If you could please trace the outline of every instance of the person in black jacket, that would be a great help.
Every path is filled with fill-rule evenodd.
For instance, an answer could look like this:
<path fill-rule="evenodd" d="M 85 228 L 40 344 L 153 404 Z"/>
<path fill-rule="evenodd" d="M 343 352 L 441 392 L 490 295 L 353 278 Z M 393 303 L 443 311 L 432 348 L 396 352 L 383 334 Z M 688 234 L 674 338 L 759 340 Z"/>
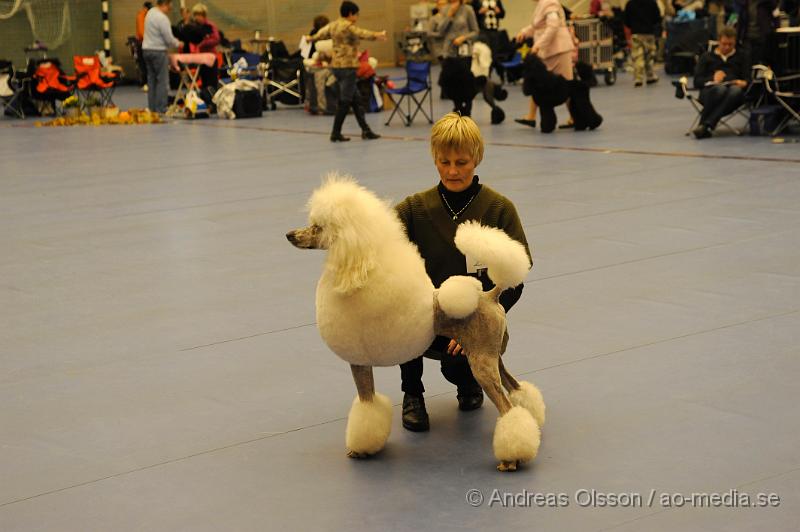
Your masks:
<path fill-rule="evenodd" d="M 643 81 L 646 73 L 646 81 L 648 85 L 657 82 L 658 78 L 653 71 L 656 48 L 655 36 L 661 33 L 661 14 L 655 0 L 630 0 L 626 5 L 624 14 L 625 24 L 632 31 L 632 57 L 634 64 L 635 87 L 643 86 Z"/>
<path fill-rule="evenodd" d="M 736 30 L 726 26 L 720 32 L 718 45 L 713 51 L 704 53 L 700 58 L 695 71 L 694 86 L 701 90 L 699 99 L 703 106 L 699 126 L 692 132 L 697 139 L 709 138 L 721 118 L 735 111 L 745 100 L 749 65 L 748 58 L 736 49 Z"/>
<path fill-rule="evenodd" d="M 477 18 L 480 30 L 483 32 L 488 31 L 495 31 L 499 30 L 500 19 L 505 18 L 505 10 L 501 0 L 473 0 L 471 3 Z"/>

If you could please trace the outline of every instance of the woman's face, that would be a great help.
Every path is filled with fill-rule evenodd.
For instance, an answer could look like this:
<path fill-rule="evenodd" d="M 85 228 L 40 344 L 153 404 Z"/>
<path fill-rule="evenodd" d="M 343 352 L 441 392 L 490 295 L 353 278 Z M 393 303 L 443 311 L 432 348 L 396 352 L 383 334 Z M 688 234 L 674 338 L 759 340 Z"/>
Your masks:
<path fill-rule="evenodd" d="M 471 155 L 464 152 L 451 149 L 437 154 L 435 160 L 435 164 L 440 176 L 441 182 L 446 189 L 452 192 L 460 192 L 467 189 L 472 183 L 476 165 Z"/>

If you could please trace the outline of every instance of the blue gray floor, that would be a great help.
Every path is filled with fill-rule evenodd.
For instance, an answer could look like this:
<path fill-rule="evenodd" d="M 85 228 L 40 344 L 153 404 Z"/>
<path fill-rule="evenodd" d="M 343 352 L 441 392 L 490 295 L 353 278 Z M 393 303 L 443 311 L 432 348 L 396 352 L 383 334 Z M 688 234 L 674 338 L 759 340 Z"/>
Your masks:
<path fill-rule="evenodd" d="M 497 473 L 490 444 L 496 413 L 491 404 L 474 413 L 458 413 L 454 390 L 427 360 L 425 379 L 432 430 L 426 434 L 407 433 L 400 425 L 398 406 L 388 447 L 375 460 L 353 461 L 344 456 L 345 417 L 355 392 L 348 367 L 324 347 L 314 326 L 314 289 L 324 255 L 293 249 L 284 238 L 286 230 L 305 224 L 303 205 L 324 172 L 346 170 L 383 196 L 398 200 L 437 181 L 426 143 L 428 124 L 383 126 L 379 114 L 368 117 L 384 140 L 333 145 L 327 140 L 331 119 L 284 108 L 256 120 L 177 122 L 161 126 L 40 129 L 2 118 L 0 127 L 0 531 L 518 530 L 796 530 L 800 511 L 800 346 L 800 153 L 798 144 L 727 135 L 700 142 L 683 135 L 693 116 L 688 104 L 674 99 L 668 83 L 636 90 L 624 75 L 616 86 L 594 89 L 593 100 L 606 121 L 598 132 L 542 134 L 510 122 L 526 108 L 518 87 L 510 88 L 507 124 L 491 127 L 486 106 L 477 102 L 475 114 L 488 143 L 481 179 L 516 201 L 536 262 L 520 302 L 510 314 L 509 370 L 540 385 L 549 408 L 540 456 L 516 474 Z M 697 494 L 776 494 L 779 504 L 761 508 L 717 508 L 663 505 L 663 496 Z M 401 402 L 398 368 L 377 369 L 378 389 Z M 145 104 L 144 94 L 127 88 L 115 98 L 124 107 Z M 587 501 L 590 491 L 623 499 L 617 508 Z M 560 507 L 538 507 L 534 494 L 553 495 Z M 483 492 L 483 504 L 473 508 L 465 498 L 473 488 Z M 436 99 L 436 116 L 449 109 Z"/>

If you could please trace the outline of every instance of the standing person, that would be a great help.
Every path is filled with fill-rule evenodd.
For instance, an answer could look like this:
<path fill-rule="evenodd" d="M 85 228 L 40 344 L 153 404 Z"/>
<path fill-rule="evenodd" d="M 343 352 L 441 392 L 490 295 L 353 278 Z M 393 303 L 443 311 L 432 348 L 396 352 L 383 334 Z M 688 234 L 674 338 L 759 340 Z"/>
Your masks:
<path fill-rule="evenodd" d="M 443 98 L 451 99 L 454 104 L 454 110 L 464 116 L 470 116 L 472 107 L 472 101 L 475 95 L 474 81 L 470 72 L 472 59 L 472 42 L 479 34 L 477 19 L 473 10 L 466 0 L 457 0 L 443 7 L 444 19 L 434 36 L 442 39 L 442 68 L 438 83 L 441 87 Z"/>
<path fill-rule="evenodd" d="M 692 132 L 697 139 L 704 139 L 710 137 L 721 118 L 735 111 L 745 100 L 745 91 L 748 84 L 746 80 L 749 75 L 748 57 L 736 50 L 736 30 L 726 26 L 720 33 L 718 46 L 711 52 L 706 52 L 700 57 L 695 72 L 694 87 L 700 90 L 699 100 L 703 105 L 699 126 Z"/>
<path fill-rule="evenodd" d="M 216 56 L 217 48 L 221 39 L 218 27 L 208 17 L 208 9 L 206 5 L 201 3 L 196 3 L 190 11 L 182 9 L 182 23 L 179 28 L 179 34 L 185 43 L 186 53 L 210 53 Z M 202 85 L 200 96 L 211 109 L 213 97 L 218 87 L 219 79 L 217 64 L 212 66 L 204 65 L 199 65 L 199 75 Z"/>
<path fill-rule="evenodd" d="M 145 18 L 143 46 L 143 56 L 146 66 L 149 90 L 148 95 L 148 108 L 152 111 L 162 113 L 166 112 L 168 101 L 169 77 L 169 64 L 167 50 L 181 46 L 180 41 L 173 36 L 170 21 L 167 15 L 171 10 L 171 0 L 156 0 L 156 7 L 149 10 Z"/>
<path fill-rule="evenodd" d="M 432 45 L 432 55 L 441 61 L 444 56 L 444 35 L 441 29 L 448 17 L 446 13 L 449 0 L 437 0 L 433 11 L 428 30 L 429 37 Z"/>
<path fill-rule="evenodd" d="M 362 139 L 368 140 L 381 138 L 372 131 L 366 121 L 363 108 L 355 94 L 356 88 L 356 74 L 359 66 L 358 55 L 358 47 L 360 39 L 373 40 L 387 40 L 386 31 L 375 32 L 360 28 L 355 25 L 359 17 L 359 7 L 352 1 L 343 1 L 340 7 L 340 18 L 324 26 L 313 36 L 306 36 L 307 41 L 313 42 L 325 39 L 333 39 L 333 55 L 331 63 L 332 71 L 337 81 L 339 93 L 339 98 L 332 132 L 330 138 L 331 142 L 340 142 L 347 141 L 351 139 L 342 135 L 341 130 L 349 109 L 351 108 L 362 131 Z"/>
<path fill-rule="evenodd" d="M 312 28 L 308 35 L 313 36 L 323 27 L 330 23 L 330 21 L 327 16 L 323 15 L 319 15 L 313 18 L 312 24 Z M 310 59 L 316 51 L 316 43 L 312 42 L 308 48 L 307 52 L 307 56 L 304 56 L 305 59 Z"/>
<path fill-rule="evenodd" d="M 494 285 L 483 270 L 469 267 L 465 258 L 454 244 L 455 233 L 459 224 L 467 220 L 478 220 L 484 225 L 501 229 L 528 249 L 527 241 L 516 208 L 511 201 L 480 182 L 474 171 L 482 160 L 484 149 L 483 141 L 479 128 L 471 118 L 449 113 L 435 123 L 431 132 L 431 151 L 440 180 L 437 186 L 408 197 L 396 206 L 399 218 L 404 225 L 409 239 L 416 244 L 425 262 L 426 270 L 436 288 L 449 277 L 455 275 L 470 275 L 482 281 L 484 291 L 491 289 Z M 437 336 L 425 354 L 440 359 L 442 373 L 447 380 L 456 385 L 458 408 L 463 411 L 478 409 L 483 404 L 483 392 L 474 377 L 460 345 L 453 339 Z M 413 431 L 429 431 L 429 420 L 424 401 L 423 360 L 422 356 L 401 365 L 401 387 L 404 392 L 402 420 L 404 428 Z M 521 296 L 523 284 L 503 292 L 500 297 L 500 303 L 507 312 Z"/>
<path fill-rule="evenodd" d="M 502 0 L 472 0 L 472 5 L 473 9 L 476 14 L 480 30 L 486 32 L 499 31 L 500 20 L 505 17 L 505 10 L 503 6 Z"/>
<path fill-rule="evenodd" d="M 471 57 L 471 41 L 480 34 L 476 16 L 471 6 L 467 4 L 467 0 L 458 0 L 451 2 L 443 8 L 445 19 L 439 27 L 436 35 L 442 38 L 442 53 L 444 57 Z"/>
<path fill-rule="evenodd" d="M 773 14 L 778 5 L 778 0 L 734 0 L 734 10 L 737 14 L 738 18 L 737 24 L 738 42 L 744 52 L 749 58 L 749 64 L 769 64 L 771 59 L 768 48 L 770 44 L 777 22 Z"/>
<path fill-rule="evenodd" d="M 147 81 L 147 71 L 142 52 L 142 47 L 144 36 L 144 32 L 145 18 L 148 12 L 153 6 L 152 2 L 146 1 L 137 13 L 136 22 L 136 48 L 137 68 L 139 69 L 140 77 L 140 85 L 145 92 L 148 90 Z"/>
<path fill-rule="evenodd" d="M 573 38 L 567 27 L 564 10 L 558 0 L 539 0 L 532 16 L 531 24 L 521 29 L 516 36 L 516 41 L 520 43 L 529 38 L 534 38 L 533 47 L 530 52 L 539 56 L 545 64 L 548 71 L 562 76 L 567 80 L 573 80 L 572 52 L 574 48 Z M 536 127 L 536 115 L 538 108 L 532 97 L 529 102 L 529 111 L 522 119 L 514 119 L 518 123 L 532 127 Z"/>
<path fill-rule="evenodd" d="M 625 8 L 624 17 L 626 26 L 632 31 L 632 57 L 634 64 L 634 87 L 641 87 L 646 76 L 647 85 L 658 82 L 658 78 L 653 71 L 656 49 L 656 34 L 660 34 L 662 16 L 655 0 L 629 0 Z"/>

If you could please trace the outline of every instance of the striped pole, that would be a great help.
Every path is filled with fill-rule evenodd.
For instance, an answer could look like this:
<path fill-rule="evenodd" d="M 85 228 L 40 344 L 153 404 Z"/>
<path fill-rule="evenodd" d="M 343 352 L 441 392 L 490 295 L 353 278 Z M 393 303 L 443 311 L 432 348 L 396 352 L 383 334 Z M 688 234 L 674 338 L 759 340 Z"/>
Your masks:
<path fill-rule="evenodd" d="M 102 12 L 103 34 L 103 47 L 105 55 L 108 61 L 111 61 L 111 47 L 110 34 L 109 11 L 109 4 L 108 0 L 102 0 Z"/>

